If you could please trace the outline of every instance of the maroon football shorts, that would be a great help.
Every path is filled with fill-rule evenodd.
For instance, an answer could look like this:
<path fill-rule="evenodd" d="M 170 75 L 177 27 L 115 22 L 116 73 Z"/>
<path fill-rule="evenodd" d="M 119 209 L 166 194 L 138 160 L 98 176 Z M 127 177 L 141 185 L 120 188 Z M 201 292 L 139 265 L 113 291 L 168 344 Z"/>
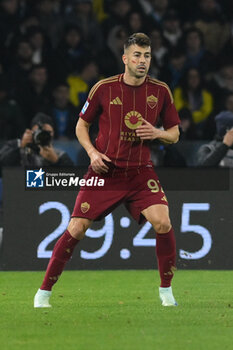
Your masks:
<path fill-rule="evenodd" d="M 104 186 L 89 186 L 81 187 L 77 197 L 72 215 L 72 217 L 78 217 L 85 218 L 96 221 L 101 219 L 113 211 L 118 206 L 123 202 L 131 215 L 138 223 L 143 223 L 145 219 L 141 212 L 148 207 L 155 204 L 161 204 L 168 205 L 167 199 L 160 184 L 158 177 L 152 166 L 145 167 L 129 169 L 128 170 L 116 168 L 111 170 L 106 174 L 97 175 L 90 167 L 84 178 L 87 180 L 93 178 L 95 183 L 97 183 L 99 179 L 104 179 Z"/>

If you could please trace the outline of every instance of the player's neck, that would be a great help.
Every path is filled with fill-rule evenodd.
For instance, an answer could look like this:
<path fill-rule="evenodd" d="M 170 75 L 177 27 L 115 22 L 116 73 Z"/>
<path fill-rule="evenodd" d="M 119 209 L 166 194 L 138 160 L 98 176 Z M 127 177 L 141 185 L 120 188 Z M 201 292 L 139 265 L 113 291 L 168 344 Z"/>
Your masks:
<path fill-rule="evenodd" d="M 142 85 L 146 78 L 146 76 L 139 78 L 137 78 L 132 76 L 127 72 L 126 71 L 123 75 L 123 79 L 124 83 L 126 83 L 128 85 L 134 86 L 138 86 Z"/>

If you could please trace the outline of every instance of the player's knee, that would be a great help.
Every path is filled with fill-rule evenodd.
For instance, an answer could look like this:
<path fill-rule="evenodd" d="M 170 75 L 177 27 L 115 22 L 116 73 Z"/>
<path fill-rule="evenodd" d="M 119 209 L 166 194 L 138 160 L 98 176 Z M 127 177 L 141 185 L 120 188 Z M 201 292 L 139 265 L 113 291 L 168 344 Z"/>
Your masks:
<path fill-rule="evenodd" d="M 154 230 L 155 228 L 156 233 L 161 234 L 169 232 L 169 231 L 171 228 L 171 223 L 169 218 L 161 218 L 161 219 L 157 221 L 154 223 L 153 224 Z"/>
<path fill-rule="evenodd" d="M 68 229 L 68 230 L 72 236 L 78 240 L 79 240 L 83 239 L 88 228 L 90 227 L 91 221 L 87 219 L 81 218 L 72 218 L 69 224 Z"/>

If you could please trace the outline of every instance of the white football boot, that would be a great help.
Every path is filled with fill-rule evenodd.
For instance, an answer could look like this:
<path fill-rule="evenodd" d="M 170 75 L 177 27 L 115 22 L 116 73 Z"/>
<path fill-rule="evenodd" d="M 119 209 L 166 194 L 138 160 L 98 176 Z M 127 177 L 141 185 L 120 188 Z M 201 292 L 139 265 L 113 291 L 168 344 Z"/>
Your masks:
<path fill-rule="evenodd" d="M 48 308 L 52 306 L 49 304 L 49 300 L 52 293 L 53 292 L 49 291 L 38 289 L 38 290 L 34 298 L 34 308 Z"/>
<path fill-rule="evenodd" d="M 159 288 L 159 296 L 162 303 L 162 306 L 176 306 L 178 305 L 173 295 L 172 291 L 172 287 L 171 286 L 166 288 L 160 287 Z"/>

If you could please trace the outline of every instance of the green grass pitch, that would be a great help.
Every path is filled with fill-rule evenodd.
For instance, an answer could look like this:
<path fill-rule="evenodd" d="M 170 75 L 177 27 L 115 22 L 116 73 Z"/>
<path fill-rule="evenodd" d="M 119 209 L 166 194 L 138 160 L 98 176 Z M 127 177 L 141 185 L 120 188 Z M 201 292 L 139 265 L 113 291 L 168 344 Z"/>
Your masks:
<path fill-rule="evenodd" d="M 44 272 L 0 272 L 0 350 L 74 350 L 177 350 L 227 350 L 233 349 L 233 271 L 176 271 L 172 290 L 180 306 L 166 308 L 161 306 L 158 296 L 158 288 L 159 280 L 157 271 L 65 271 L 54 289 L 51 301 L 52 309 L 33 309 L 33 297 L 43 277 Z"/>

